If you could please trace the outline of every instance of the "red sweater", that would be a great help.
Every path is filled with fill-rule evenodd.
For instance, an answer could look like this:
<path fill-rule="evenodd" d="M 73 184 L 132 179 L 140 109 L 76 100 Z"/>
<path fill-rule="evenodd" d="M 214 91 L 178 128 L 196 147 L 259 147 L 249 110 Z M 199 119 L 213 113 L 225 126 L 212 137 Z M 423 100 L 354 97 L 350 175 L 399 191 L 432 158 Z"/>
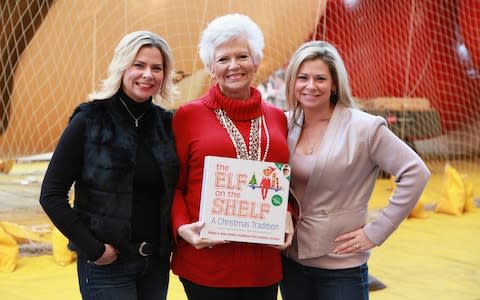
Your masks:
<path fill-rule="evenodd" d="M 289 163 L 289 155 L 287 141 L 287 121 L 284 113 L 279 109 L 261 100 L 260 91 L 251 87 L 251 98 L 244 100 L 235 100 L 227 98 L 220 92 L 218 86 L 214 86 L 202 97 L 180 107 L 174 116 L 173 125 L 180 168 L 180 174 L 172 210 L 172 227 L 177 242 L 172 259 L 172 269 L 175 274 L 197 284 L 214 287 L 243 287 L 266 286 L 280 282 L 282 275 L 280 252 L 270 246 L 256 244 L 232 242 L 198 250 L 182 239 L 177 233 L 179 226 L 199 221 L 199 213 L 204 157 L 208 155 L 227 157 L 236 157 L 235 149 L 229 136 L 216 117 L 213 109 L 222 108 L 231 119 L 242 134 L 248 146 L 249 142 L 250 120 L 264 114 L 270 138 L 270 145 L 266 161 Z M 262 128 L 261 145 L 262 158 L 266 145 L 266 135 Z"/>

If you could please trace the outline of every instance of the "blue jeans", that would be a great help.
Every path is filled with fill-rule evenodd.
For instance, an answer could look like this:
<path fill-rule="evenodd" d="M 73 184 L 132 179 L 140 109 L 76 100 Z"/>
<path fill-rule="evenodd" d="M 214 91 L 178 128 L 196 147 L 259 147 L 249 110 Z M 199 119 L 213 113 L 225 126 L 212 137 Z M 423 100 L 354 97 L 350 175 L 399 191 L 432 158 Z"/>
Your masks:
<path fill-rule="evenodd" d="M 325 299 L 332 300 L 369 300 L 368 289 L 368 268 L 366 263 L 358 267 L 346 269 L 324 269 L 306 266 L 300 264 L 282 255 L 283 271 L 283 279 L 280 283 L 280 289 L 283 300 L 312 300 L 316 299 L 321 300 Z"/>
<path fill-rule="evenodd" d="M 145 257 L 138 255 L 131 255 L 124 257 L 120 255 L 116 261 L 108 265 L 97 265 L 81 257 L 77 258 L 77 268 L 80 291 L 84 300 L 154 300 L 165 300 L 166 298 L 169 280 L 169 256 L 163 257 L 155 255 Z"/>

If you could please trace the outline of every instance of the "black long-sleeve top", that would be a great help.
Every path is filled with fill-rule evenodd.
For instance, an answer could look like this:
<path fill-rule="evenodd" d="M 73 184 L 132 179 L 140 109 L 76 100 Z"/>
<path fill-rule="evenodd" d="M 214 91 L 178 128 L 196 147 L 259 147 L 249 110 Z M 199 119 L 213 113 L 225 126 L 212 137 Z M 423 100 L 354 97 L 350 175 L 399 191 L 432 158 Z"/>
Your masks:
<path fill-rule="evenodd" d="M 83 165 L 84 137 L 86 118 L 85 112 L 80 112 L 73 117 L 64 131 L 55 150 L 45 175 L 41 189 L 40 202 L 52 221 L 59 230 L 76 245 L 81 245 L 90 260 L 97 260 L 105 250 L 104 243 L 95 238 L 68 203 L 68 197 L 69 191 L 76 179 L 80 177 Z M 137 117 L 145 113 L 139 120 L 138 133 L 138 143 L 136 161 L 136 168 L 134 172 L 132 214 L 131 221 L 132 235 L 131 242 L 135 243 L 141 241 L 157 241 L 159 234 L 160 222 L 158 214 L 160 204 L 158 200 L 163 190 L 160 179 L 161 173 L 143 141 L 143 120 L 153 116 L 151 109 L 151 101 L 139 103 L 132 100 L 122 93 L 119 93 L 132 114 Z M 135 126 L 134 120 L 123 106 L 124 113 L 133 121 L 131 126 Z M 118 105 L 124 105 L 120 101 Z"/>

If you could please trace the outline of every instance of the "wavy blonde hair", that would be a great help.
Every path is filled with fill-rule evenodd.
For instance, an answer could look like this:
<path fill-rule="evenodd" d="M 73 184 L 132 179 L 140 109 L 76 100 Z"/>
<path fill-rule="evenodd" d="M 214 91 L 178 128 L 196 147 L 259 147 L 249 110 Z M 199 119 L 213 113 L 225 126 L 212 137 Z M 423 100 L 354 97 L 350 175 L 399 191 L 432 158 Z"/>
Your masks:
<path fill-rule="evenodd" d="M 291 113 L 291 125 L 295 125 L 300 126 L 298 119 L 303 111 L 294 95 L 295 81 L 299 70 L 302 64 L 306 61 L 310 61 L 320 59 L 327 65 L 336 88 L 336 94 L 331 93 L 330 102 L 334 107 L 338 102 L 348 107 L 356 107 L 355 102 L 352 96 L 349 84 L 347 71 L 344 63 L 336 48 L 330 43 L 323 41 L 309 41 L 300 46 L 293 55 L 290 60 L 285 75 L 285 85 L 288 108 Z"/>
<path fill-rule="evenodd" d="M 133 62 L 140 48 L 145 47 L 153 47 L 159 49 L 163 58 L 163 66 L 164 78 L 161 87 L 157 93 L 153 95 L 153 102 L 159 104 L 163 101 L 171 102 L 171 97 L 174 92 L 174 86 L 173 79 L 174 75 L 173 64 L 173 57 L 168 43 L 161 37 L 149 31 L 135 31 L 124 36 L 116 47 L 114 53 L 112 60 L 108 68 L 108 75 L 106 79 L 102 80 L 100 89 L 88 95 L 88 100 L 101 99 L 106 99 L 112 97 L 121 88 L 122 80 L 125 71 Z"/>

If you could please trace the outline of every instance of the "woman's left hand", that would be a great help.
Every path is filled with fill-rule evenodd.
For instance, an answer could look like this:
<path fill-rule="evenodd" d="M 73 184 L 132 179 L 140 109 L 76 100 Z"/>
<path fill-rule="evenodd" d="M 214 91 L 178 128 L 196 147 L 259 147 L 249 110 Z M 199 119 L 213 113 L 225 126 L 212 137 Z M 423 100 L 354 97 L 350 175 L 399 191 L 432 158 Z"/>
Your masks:
<path fill-rule="evenodd" d="M 339 236 L 335 240 L 335 242 L 343 242 L 334 249 L 333 253 L 338 254 L 356 253 L 368 250 L 374 247 L 376 245 L 370 241 L 366 236 L 362 228 Z"/>
<path fill-rule="evenodd" d="M 274 248 L 281 250 L 283 250 L 290 246 L 292 242 L 294 230 L 292 215 L 289 211 L 287 211 L 285 227 L 285 240 L 283 245 L 274 246 Z"/>
<path fill-rule="evenodd" d="M 200 231 L 205 224 L 203 221 L 198 221 L 193 223 L 181 225 L 178 229 L 178 234 L 186 241 L 196 248 L 196 249 L 211 248 L 216 245 L 226 243 L 226 241 L 220 240 L 213 240 L 200 237 Z"/>

